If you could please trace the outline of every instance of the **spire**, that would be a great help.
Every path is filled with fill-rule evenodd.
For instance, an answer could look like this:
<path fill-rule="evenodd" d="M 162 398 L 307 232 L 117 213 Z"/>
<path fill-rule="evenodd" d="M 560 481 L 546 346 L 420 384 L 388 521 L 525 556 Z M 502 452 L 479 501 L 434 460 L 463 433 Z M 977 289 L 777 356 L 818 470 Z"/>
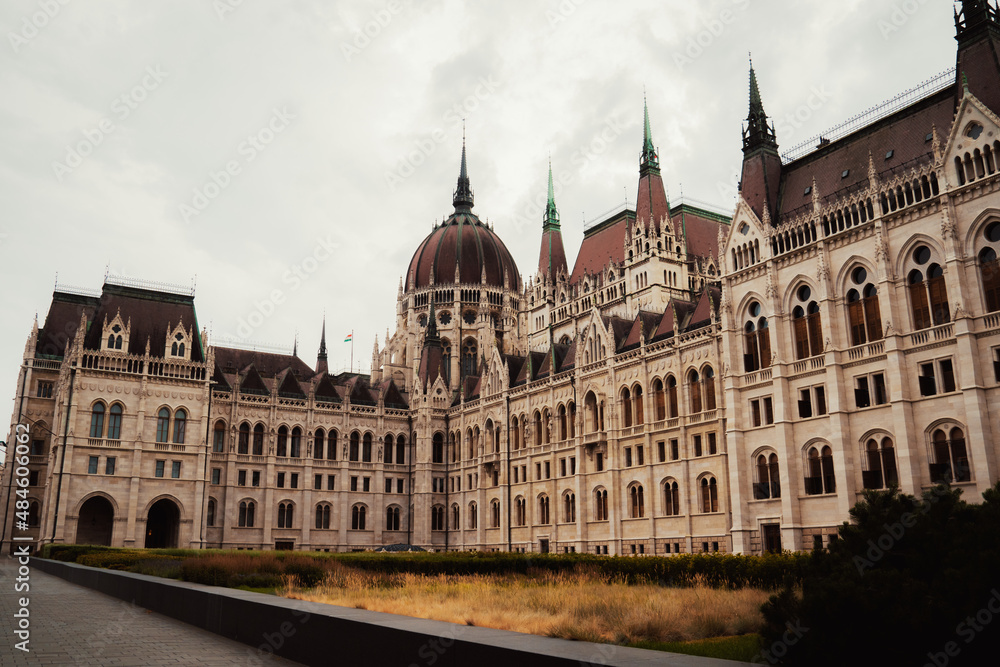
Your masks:
<path fill-rule="evenodd" d="M 767 148 L 776 149 L 777 145 L 774 128 L 768 125 L 766 113 L 763 106 L 756 76 L 751 59 L 750 64 L 750 71 L 749 112 L 747 122 L 747 126 L 743 131 L 743 150 L 745 155 L 760 148 Z"/>
<path fill-rule="evenodd" d="M 297 358 L 297 353 L 298 335 L 297 331 L 296 331 L 294 339 L 292 356 Z"/>
<path fill-rule="evenodd" d="M 427 331 L 425 339 L 425 346 L 432 345 L 440 347 L 441 343 L 436 323 L 436 316 L 433 296 L 431 297 L 428 319 Z"/>
<path fill-rule="evenodd" d="M 551 159 L 549 163 L 548 180 L 548 192 L 546 209 L 543 221 L 543 231 L 556 230 L 560 229 L 559 217 L 554 198 L 554 192 Z"/>
<path fill-rule="evenodd" d="M 469 212 L 473 206 L 474 200 L 473 193 L 471 189 L 467 169 L 465 132 L 463 123 L 463 141 L 460 172 L 457 183 L 457 187 L 453 198 L 453 202 L 456 212 L 460 211 Z"/>
<path fill-rule="evenodd" d="M 987 0 L 961 0 L 962 9 L 960 14 L 957 8 L 954 8 L 956 29 L 956 39 L 962 40 L 974 32 L 978 32 L 989 24 L 996 28 L 998 24 L 998 9 Z"/>
<path fill-rule="evenodd" d="M 325 314 L 324 312 L 321 334 L 321 339 L 317 357 L 317 367 L 316 369 L 318 373 L 326 373 L 328 369 L 327 356 L 327 350 L 325 338 Z"/>
<path fill-rule="evenodd" d="M 643 146 L 640 161 L 640 173 L 653 170 L 659 172 L 658 156 L 652 141 L 648 110 L 648 106 L 644 94 L 644 125 Z"/>
<path fill-rule="evenodd" d="M 550 159 L 548 177 L 548 193 L 547 204 L 543 220 L 542 235 L 537 275 L 548 278 L 553 281 L 562 273 L 568 273 L 565 252 L 561 236 L 561 231 L 558 212 L 554 199 L 554 188 L 551 163 Z"/>

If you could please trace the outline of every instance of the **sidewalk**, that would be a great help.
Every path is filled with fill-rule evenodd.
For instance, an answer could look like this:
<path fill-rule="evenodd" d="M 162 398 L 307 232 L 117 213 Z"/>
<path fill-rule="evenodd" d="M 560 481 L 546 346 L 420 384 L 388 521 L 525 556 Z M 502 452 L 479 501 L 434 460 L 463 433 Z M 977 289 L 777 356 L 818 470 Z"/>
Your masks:
<path fill-rule="evenodd" d="M 269 656 L 260 657 L 250 647 L 47 574 L 32 568 L 30 574 L 30 592 L 15 591 L 18 567 L 16 561 L 4 555 L 0 559 L 0 663 L 6 667 L 65 665 L 125 666 L 192 665 L 215 667 L 254 665 L 296 667 L 298 663 Z M 17 600 L 23 596 L 29 599 L 30 640 L 27 653 L 14 647 L 21 640 L 12 634 L 19 621 L 12 616 L 21 608 Z"/>

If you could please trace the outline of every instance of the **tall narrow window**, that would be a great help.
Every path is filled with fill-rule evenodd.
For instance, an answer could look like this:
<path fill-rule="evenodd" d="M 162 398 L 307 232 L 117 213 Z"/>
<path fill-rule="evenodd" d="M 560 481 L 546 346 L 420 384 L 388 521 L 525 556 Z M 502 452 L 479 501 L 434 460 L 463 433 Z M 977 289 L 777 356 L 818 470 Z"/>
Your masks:
<path fill-rule="evenodd" d="M 174 425 L 173 442 L 176 443 L 181 444 L 185 442 L 185 438 L 187 415 L 186 411 L 182 409 L 178 409 L 174 416 Z"/>
<path fill-rule="evenodd" d="M 288 430 L 286 426 L 283 425 L 279 427 L 277 434 L 276 456 L 281 457 L 287 457 L 288 453 Z"/>
<path fill-rule="evenodd" d="M 292 528 L 293 512 L 293 507 L 292 503 L 280 503 L 278 509 L 278 528 Z"/>
<path fill-rule="evenodd" d="M 604 521 L 608 520 L 608 498 L 607 491 L 603 489 L 599 489 L 595 491 L 595 521 Z"/>
<path fill-rule="evenodd" d="M 218 453 L 224 452 L 225 448 L 226 425 L 222 420 L 216 422 L 213 432 L 213 438 L 212 451 Z"/>
<path fill-rule="evenodd" d="M 717 402 L 715 381 L 714 370 L 709 366 L 704 368 L 703 381 L 705 397 L 704 403 L 706 410 L 715 410 L 717 406 Z"/>
<path fill-rule="evenodd" d="M 372 433 L 365 433 L 362 442 L 362 462 L 372 462 Z"/>
<path fill-rule="evenodd" d="M 997 251 L 1000 246 L 1000 222 L 994 222 L 987 226 L 983 233 L 985 241 L 988 245 L 980 250 L 978 254 L 978 262 L 981 281 L 984 293 L 986 312 L 992 312 L 1000 310 L 1000 262 Z"/>
<path fill-rule="evenodd" d="M 107 437 L 110 440 L 119 440 L 121 436 L 121 428 L 123 409 L 121 404 L 117 404 L 112 405 L 109 411 L 109 415 Z"/>
<path fill-rule="evenodd" d="M 644 508 L 643 487 L 640 485 L 633 485 L 629 490 L 630 514 L 630 518 L 640 518 L 644 517 Z"/>
<path fill-rule="evenodd" d="M 702 509 L 703 513 L 710 513 L 718 511 L 718 488 L 717 481 L 712 475 L 701 479 Z"/>
<path fill-rule="evenodd" d="M 932 482 L 939 483 L 945 481 L 962 482 L 971 481 L 971 467 L 968 457 L 964 433 L 961 428 L 955 427 L 946 435 L 944 429 L 937 429 L 933 435 L 935 462 L 931 467 Z"/>
<path fill-rule="evenodd" d="M 655 416 L 655 420 L 659 421 L 666 419 L 666 407 L 664 386 L 661 380 L 658 379 L 653 382 L 653 392 Z"/>
<path fill-rule="evenodd" d="M 325 434 L 323 429 L 317 429 L 314 434 L 313 453 L 313 459 L 324 459 L 325 441 Z"/>
<path fill-rule="evenodd" d="M 324 504 L 320 504 L 316 506 L 315 527 L 317 529 L 329 529 L 330 525 L 330 505 Z"/>
<path fill-rule="evenodd" d="M 386 511 L 386 531 L 396 531 L 400 530 L 400 508 L 396 506 L 389 506 Z"/>
<path fill-rule="evenodd" d="M 360 435 L 356 430 L 350 434 L 349 461 L 358 461 L 360 452 Z"/>
<path fill-rule="evenodd" d="M 254 426 L 253 435 L 253 439 L 252 454 L 258 456 L 263 455 L 264 435 L 264 427 L 261 423 Z M 247 453 L 244 449 L 241 453 Z"/>
<path fill-rule="evenodd" d="M 807 285 L 801 285 L 796 291 L 796 297 L 798 304 L 792 309 L 794 340 L 797 360 L 819 355 L 822 351 L 822 329 L 819 305 L 812 297 L 811 288 Z"/>
<path fill-rule="evenodd" d="M 692 369 L 688 375 L 688 390 L 690 394 L 690 402 L 692 415 L 703 411 L 702 404 L 701 381 L 698 372 Z"/>
<path fill-rule="evenodd" d="M 667 396 L 668 418 L 677 418 L 679 413 L 678 404 L 677 381 L 672 375 L 667 380 Z"/>
<path fill-rule="evenodd" d="M 291 435 L 290 456 L 294 458 L 300 458 L 301 454 L 301 430 L 299 427 L 295 427 L 292 431 Z"/>
<path fill-rule="evenodd" d="M 164 443 L 168 442 L 170 413 L 168 409 L 164 407 L 158 411 L 157 422 L 157 430 L 156 441 L 160 443 Z"/>
<path fill-rule="evenodd" d="M 238 454 L 249 454 L 250 428 L 248 423 L 244 422 L 239 426 L 238 441 Z"/>
<path fill-rule="evenodd" d="M 352 509 L 352 530 L 365 530 L 366 522 L 366 507 L 363 505 L 355 505 Z"/>
<path fill-rule="evenodd" d="M 576 520 L 576 513 L 575 494 L 571 493 L 566 493 L 564 496 L 564 521 L 568 523 L 574 523 Z"/>
<path fill-rule="evenodd" d="M 665 514 L 668 516 L 675 516 L 680 514 L 679 492 L 679 488 L 676 481 L 668 481 L 664 483 L 664 502 Z"/>
<path fill-rule="evenodd" d="M 754 484 L 754 495 L 755 499 L 759 499 L 780 498 L 780 485 L 778 463 L 778 459 L 776 453 L 771 453 L 767 455 L 763 454 L 758 455 L 756 463 L 758 481 Z"/>

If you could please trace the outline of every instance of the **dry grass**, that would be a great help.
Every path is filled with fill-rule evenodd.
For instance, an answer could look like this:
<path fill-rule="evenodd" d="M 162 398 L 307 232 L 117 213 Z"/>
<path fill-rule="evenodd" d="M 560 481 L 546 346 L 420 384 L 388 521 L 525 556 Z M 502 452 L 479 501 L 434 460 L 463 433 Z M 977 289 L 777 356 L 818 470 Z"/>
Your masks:
<path fill-rule="evenodd" d="M 385 574 L 360 571 L 336 563 L 320 587 L 301 591 L 291 579 L 279 593 L 286 597 L 438 620 L 577 640 L 631 643 L 643 641 L 674 642 L 758 632 L 763 620 L 759 609 L 769 594 L 758 589 L 725 590 L 699 585 L 687 588 L 669 588 L 652 585 L 627 585 L 590 572 L 560 573 L 542 572 L 525 575 L 428 576 L 409 574 Z"/>

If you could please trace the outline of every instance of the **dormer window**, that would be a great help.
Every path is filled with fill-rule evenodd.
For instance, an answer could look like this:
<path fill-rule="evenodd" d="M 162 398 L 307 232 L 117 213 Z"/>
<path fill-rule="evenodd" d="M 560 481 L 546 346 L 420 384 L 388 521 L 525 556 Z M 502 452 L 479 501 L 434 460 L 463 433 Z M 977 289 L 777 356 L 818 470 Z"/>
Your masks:
<path fill-rule="evenodd" d="M 130 321 L 127 323 L 123 322 L 119 311 L 110 322 L 105 318 L 103 329 L 102 344 L 104 350 L 109 351 L 123 352 L 127 351 L 129 343 Z"/>
<path fill-rule="evenodd" d="M 174 337 L 171 347 L 171 355 L 183 357 L 185 356 L 185 349 L 184 336 L 178 332 Z"/>
<path fill-rule="evenodd" d="M 842 179 L 847 178 L 850 172 L 850 170 L 848 169 L 843 170 L 841 176 Z"/>
<path fill-rule="evenodd" d="M 164 350 L 164 357 L 185 359 L 190 359 L 192 343 L 193 345 L 192 331 L 185 329 L 181 320 L 171 329 L 168 324 Z"/>
<path fill-rule="evenodd" d="M 812 190 L 812 186 L 806 186 L 803 193 L 803 196 L 806 196 L 810 194 Z"/>
<path fill-rule="evenodd" d="M 886 152 L 885 156 L 885 160 L 890 160 L 894 155 L 894 150 L 890 150 Z"/>
<path fill-rule="evenodd" d="M 110 349 L 121 350 L 123 345 L 123 336 L 121 335 L 122 327 L 117 324 L 112 327 L 111 332 L 108 337 L 107 348 Z"/>

